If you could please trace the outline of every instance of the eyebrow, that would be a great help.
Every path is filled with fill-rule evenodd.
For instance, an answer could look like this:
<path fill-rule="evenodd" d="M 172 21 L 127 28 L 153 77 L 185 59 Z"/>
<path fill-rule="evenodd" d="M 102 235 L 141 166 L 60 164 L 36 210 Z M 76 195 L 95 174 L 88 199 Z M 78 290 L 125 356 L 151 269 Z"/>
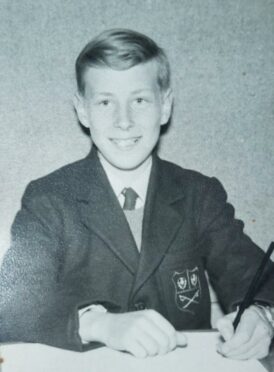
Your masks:
<path fill-rule="evenodd" d="M 109 92 L 98 92 L 94 91 L 93 94 L 93 95 L 109 97 L 113 97 L 111 96 L 115 95 Z M 138 89 L 130 93 L 133 94 L 137 94 L 146 92 L 151 93 L 152 90 L 147 88 L 140 88 L 142 89 Z"/>
<path fill-rule="evenodd" d="M 132 94 L 136 94 L 146 92 L 151 92 L 152 90 L 148 88 L 141 88 L 143 89 L 139 89 L 132 92 Z"/>
<path fill-rule="evenodd" d="M 93 92 L 93 95 L 102 96 L 111 97 L 114 95 L 112 93 L 106 92 L 95 92 L 97 91 Z"/>

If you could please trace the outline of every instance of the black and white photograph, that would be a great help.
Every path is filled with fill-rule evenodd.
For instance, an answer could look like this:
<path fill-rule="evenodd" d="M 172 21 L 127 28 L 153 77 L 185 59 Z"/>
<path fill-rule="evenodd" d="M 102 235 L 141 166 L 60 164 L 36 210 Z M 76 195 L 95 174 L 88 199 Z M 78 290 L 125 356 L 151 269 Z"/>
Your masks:
<path fill-rule="evenodd" d="M 274 372 L 274 65 L 274 0 L 268 0 L 170 0 L 66 0 L 0 0 L 0 292 L 0 372 L 164 372 L 168 371 L 205 372 Z"/>

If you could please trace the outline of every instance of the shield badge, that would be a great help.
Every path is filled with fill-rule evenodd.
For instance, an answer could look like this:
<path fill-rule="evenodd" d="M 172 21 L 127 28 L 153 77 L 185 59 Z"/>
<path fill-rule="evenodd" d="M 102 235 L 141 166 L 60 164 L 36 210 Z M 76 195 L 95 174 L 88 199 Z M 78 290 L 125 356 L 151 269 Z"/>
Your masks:
<path fill-rule="evenodd" d="M 194 307 L 200 303 L 201 295 L 201 288 L 199 274 L 199 269 L 197 266 L 192 269 L 187 269 L 180 272 L 175 271 L 172 276 L 172 280 L 174 284 L 175 288 L 175 301 L 178 308 L 182 311 L 188 311 L 193 313 Z"/>

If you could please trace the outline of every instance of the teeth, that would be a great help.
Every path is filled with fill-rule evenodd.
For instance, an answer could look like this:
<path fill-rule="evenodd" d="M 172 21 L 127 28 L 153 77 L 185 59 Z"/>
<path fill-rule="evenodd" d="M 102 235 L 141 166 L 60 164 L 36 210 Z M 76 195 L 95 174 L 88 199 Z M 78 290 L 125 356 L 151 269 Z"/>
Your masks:
<path fill-rule="evenodd" d="M 113 142 L 118 146 L 122 148 L 125 148 L 133 146 L 139 139 L 138 136 L 137 138 L 123 139 L 112 139 L 112 143 Z"/>

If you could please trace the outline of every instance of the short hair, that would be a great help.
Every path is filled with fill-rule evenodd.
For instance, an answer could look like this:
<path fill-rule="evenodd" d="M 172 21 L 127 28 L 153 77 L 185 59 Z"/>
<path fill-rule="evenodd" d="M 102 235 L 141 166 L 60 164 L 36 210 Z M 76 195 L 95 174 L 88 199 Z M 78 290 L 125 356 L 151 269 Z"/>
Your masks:
<path fill-rule="evenodd" d="M 125 70 L 139 64 L 145 63 L 152 60 L 156 61 L 158 68 L 157 81 L 161 90 L 167 90 L 170 86 L 170 68 L 168 59 L 163 49 L 158 46 L 152 39 L 147 36 L 135 31 L 127 29 L 110 29 L 101 33 L 86 45 L 79 55 L 76 61 L 76 75 L 77 85 L 79 93 L 84 94 L 85 90 L 85 85 L 84 76 L 87 68 L 94 67 L 108 67 L 115 70 Z"/>

